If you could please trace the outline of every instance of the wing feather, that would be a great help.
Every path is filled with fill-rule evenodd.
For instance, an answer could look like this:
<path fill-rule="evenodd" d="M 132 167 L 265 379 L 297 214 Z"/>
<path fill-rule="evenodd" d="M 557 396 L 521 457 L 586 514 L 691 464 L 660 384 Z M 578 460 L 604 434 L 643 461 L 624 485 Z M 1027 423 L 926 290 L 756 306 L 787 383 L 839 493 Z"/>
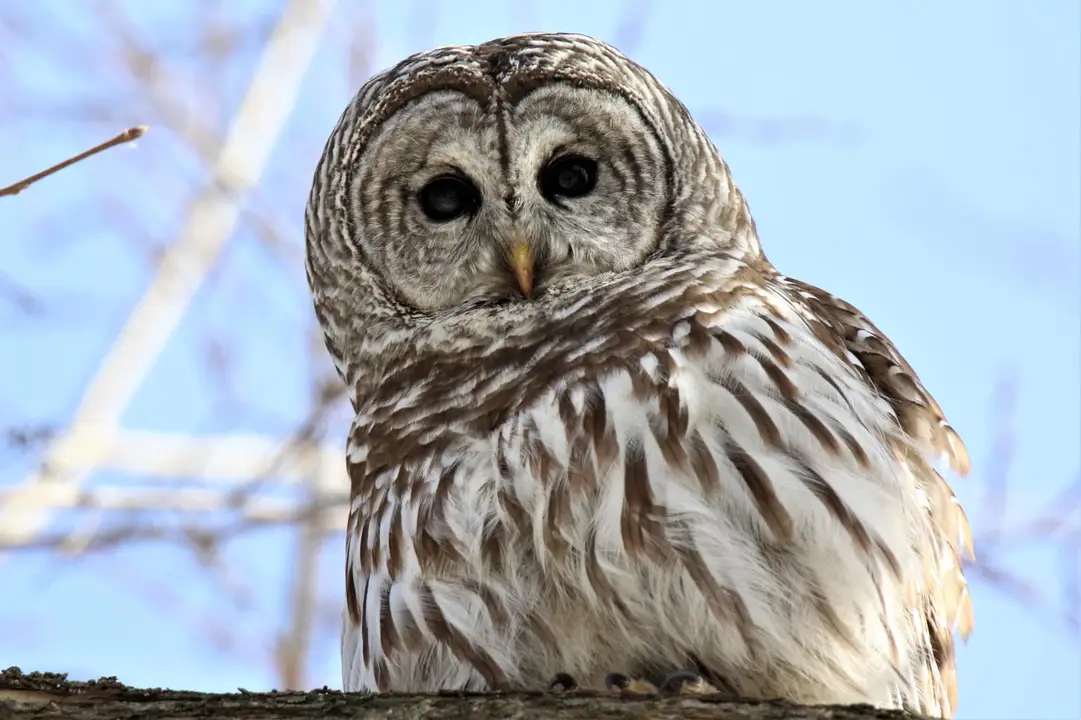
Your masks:
<path fill-rule="evenodd" d="M 867 317 L 852 305 L 814 286 L 787 278 L 783 281 L 794 290 L 807 306 L 811 323 L 819 337 L 843 338 L 843 350 L 856 360 L 869 383 L 893 407 L 900 428 L 922 454 L 915 454 L 900 444 L 896 450 L 925 495 L 933 536 L 924 539 L 928 565 L 925 580 L 927 592 L 923 609 L 931 651 L 927 659 L 933 664 L 934 692 L 943 706 L 955 710 L 957 703 L 956 671 L 953 634 L 956 629 L 967 640 L 974 624 L 971 599 L 963 572 L 963 561 L 974 559 L 973 539 L 967 517 L 951 488 L 928 460 L 934 456 L 944 457 L 953 471 L 966 476 L 971 470 L 970 457 L 959 435 L 948 423 L 940 406 L 896 347 Z"/>

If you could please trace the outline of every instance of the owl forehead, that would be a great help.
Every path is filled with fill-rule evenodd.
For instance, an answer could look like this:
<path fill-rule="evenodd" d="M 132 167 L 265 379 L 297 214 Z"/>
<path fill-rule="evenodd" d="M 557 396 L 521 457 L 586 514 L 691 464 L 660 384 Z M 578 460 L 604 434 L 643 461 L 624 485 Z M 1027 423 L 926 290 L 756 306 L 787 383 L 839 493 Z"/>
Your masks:
<path fill-rule="evenodd" d="M 462 93 L 487 111 L 495 111 L 499 105 L 513 105 L 530 92 L 542 86 L 561 83 L 575 87 L 612 92 L 623 96 L 648 115 L 640 90 L 644 83 L 659 85 L 650 75 L 611 46 L 586 36 L 562 34 L 534 34 L 503 38 L 472 46 L 447 46 L 413 55 L 368 82 L 354 101 L 350 146 L 361 149 L 383 122 L 410 103 L 431 93 L 448 90 Z"/>

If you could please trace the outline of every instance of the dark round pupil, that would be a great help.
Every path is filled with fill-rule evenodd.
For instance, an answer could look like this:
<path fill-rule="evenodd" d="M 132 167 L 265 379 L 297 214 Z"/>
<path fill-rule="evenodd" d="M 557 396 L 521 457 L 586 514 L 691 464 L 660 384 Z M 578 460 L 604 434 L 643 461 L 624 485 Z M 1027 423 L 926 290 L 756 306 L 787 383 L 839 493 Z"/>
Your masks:
<path fill-rule="evenodd" d="M 542 193 L 551 199 L 556 196 L 573 198 L 585 195 L 592 191 L 596 184 L 597 170 L 597 162 L 582 156 L 573 155 L 557 159 L 548 165 L 541 173 L 540 181 Z"/>
<path fill-rule="evenodd" d="M 589 181 L 589 175 L 587 170 L 580 164 L 570 164 L 560 168 L 558 179 L 558 184 L 561 190 L 567 193 L 573 193 L 579 191 L 587 185 Z"/>
<path fill-rule="evenodd" d="M 432 220 L 441 222 L 450 220 L 475 211 L 479 204 L 479 192 L 469 181 L 460 177 L 447 175 L 435 178 L 422 188 L 418 198 L 423 212 Z"/>

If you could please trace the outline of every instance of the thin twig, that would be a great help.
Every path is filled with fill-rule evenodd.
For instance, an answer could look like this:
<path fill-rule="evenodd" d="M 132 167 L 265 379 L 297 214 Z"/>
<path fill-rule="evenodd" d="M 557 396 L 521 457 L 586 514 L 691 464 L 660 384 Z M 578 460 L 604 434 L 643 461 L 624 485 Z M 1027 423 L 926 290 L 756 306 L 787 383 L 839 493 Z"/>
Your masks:
<path fill-rule="evenodd" d="M 16 195 L 38 181 L 83 160 L 112 147 L 133 141 L 144 135 L 147 130 L 147 126 L 136 126 L 127 129 L 114 137 L 92 148 L 40 172 L 6 187 L 0 189 L 0 196 Z"/>

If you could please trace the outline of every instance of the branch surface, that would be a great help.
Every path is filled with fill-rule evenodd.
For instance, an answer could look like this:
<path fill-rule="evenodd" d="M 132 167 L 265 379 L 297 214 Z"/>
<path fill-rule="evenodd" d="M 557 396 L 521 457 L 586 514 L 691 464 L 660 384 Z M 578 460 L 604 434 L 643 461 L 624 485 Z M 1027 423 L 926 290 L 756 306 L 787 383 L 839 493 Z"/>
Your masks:
<path fill-rule="evenodd" d="M 217 694 L 127 687 L 112 677 L 86 682 L 67 681 L 66 675 L 51 673 L 23 673 L 16 667 L 0 672 L 0 720 L 134 720 L 138 718 L 201 720 L 280 720 L 352 718 L 379 718 L 383 720 L 499 720 L 511 718 L 518 720 L 613 720 L 618 717 L 638 720 L 914 720 L 909 714 L 863 706 L 800 706 L 783 702 L 731 702 L 718 697 L 631 697 L 589 692 L 576 692 L 559 695 L 544 693 L 462 693 L 431 695 L 349 695 L 326 689 L 305 692 Z"/>

